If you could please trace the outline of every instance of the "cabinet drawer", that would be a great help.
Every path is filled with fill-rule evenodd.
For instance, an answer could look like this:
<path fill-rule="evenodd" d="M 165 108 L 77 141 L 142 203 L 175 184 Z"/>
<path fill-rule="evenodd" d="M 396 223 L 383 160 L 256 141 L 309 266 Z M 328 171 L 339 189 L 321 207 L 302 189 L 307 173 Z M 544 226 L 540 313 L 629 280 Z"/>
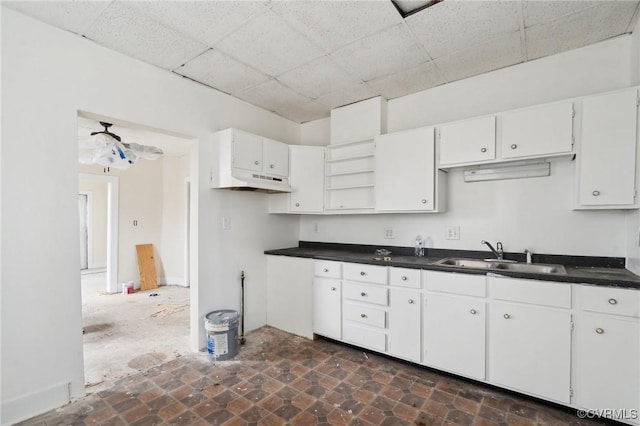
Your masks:
<path fill-rule="evenodd" d="M 391 285 L 418 289 L 421 288 L 421 270 L 417 269 L 410 269 L 389 267 L 389 282 Z"/>
<path fill-rule="evenodd" d="M 495 299 L 518 302 L 562 308 L 571 308 L 571 286 L 565 283 L 505 278 L 489 277 L 490 291 L 490 296 Z"/>
<path fill-rule="evenodd" d="M 387 266 L 380 266 L 349 263 L 344 263 L 344 280 L 359 281 L 381 284 L 387 284 Z"/>
<path fill-rule="evenodd" d="M 375 349 L 382 352 L 386 351 L 386 335 L 383 331 L 379 331 L 365 328 L 350 324 L 345 324 L 343 328 L 343 338 L 347 341 L 358 345 Z"/>
<path fill-rule="evenodd" d="M 583 285 L 577 285 L 579 305 L 581 309 L 588 311 L 634 317 L 640 317 L 640 291 L 631 289 L 625 289 L 609 287 L 602 287 Z"/>
<path fill-rule="evenodd" d="M 314 261 L 314 275 L 319 277 L 334 278 L 340 279 L 342 275 L 342 262 L 326 261 Z"/>
<path fill-rule="evenodd" d="M 425 271 L 425 285 L 428 290 L 456 294 L 480 297 L 486 297 L 486 276 L 443 272 Z"/>
<path fill-rule="evenodd" d="M 366 306 L 347 303 L 345 303 L 343 310 L 344 319 L 347 320 L 356 322 L 380 328 L 386 328 L 386 312 L 382 310 Z"/>
<path fill-rule="evenodd" d="M 387 288 L 368 285 L 364 285 L 353 283 L 344 283 L 343 294 L 344 298 L 369 303 L 386 306 L 388 305 L 388 290 Z"/>

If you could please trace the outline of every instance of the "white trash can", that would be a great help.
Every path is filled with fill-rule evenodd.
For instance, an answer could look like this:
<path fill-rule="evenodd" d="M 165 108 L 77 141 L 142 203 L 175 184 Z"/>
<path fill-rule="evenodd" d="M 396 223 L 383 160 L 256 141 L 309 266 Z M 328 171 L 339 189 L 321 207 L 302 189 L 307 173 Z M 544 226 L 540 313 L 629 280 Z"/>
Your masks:
<path fill-rule="evenodd" d="M 237 337 L 239 318 L 238 312 L 233 310 L 217 310 L 206 315 L 204 324 L 206 332 L 207 350 L 211 362 L 227 360 L 233 358 L 237 353 Z"/>

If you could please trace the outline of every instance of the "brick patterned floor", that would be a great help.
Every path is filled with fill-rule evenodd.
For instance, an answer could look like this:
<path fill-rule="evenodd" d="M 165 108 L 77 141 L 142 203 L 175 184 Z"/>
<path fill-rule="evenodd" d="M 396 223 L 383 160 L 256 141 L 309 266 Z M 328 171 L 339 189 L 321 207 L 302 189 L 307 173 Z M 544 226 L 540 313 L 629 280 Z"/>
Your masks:
<path fill-rule="evenodd" d="M 175 359 L 163 365 L 117 381 L 112 388 L 89 395 L 81 400 L 22 423 L 22 425 L 205 425 L 394 425 L 587 425 L 606 424 L 578 418 L 573 412 L 556 409 L 529 399 L 437 373 L 431 370 L 393 360 L 332 342 L 322 340 L 310 341 L 269 327 L 265 327 L 248 334 L 246 344 L 235 359 L 211 365 L 205 354 L 193 354 Z"/>

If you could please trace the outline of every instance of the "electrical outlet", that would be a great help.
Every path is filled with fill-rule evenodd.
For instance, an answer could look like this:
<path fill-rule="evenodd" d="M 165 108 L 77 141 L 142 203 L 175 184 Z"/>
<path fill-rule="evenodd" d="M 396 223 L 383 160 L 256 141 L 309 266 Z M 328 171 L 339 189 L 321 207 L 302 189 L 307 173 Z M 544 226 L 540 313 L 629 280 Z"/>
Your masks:
<path fill-rule="evenodd" d="M 452 226 L 454 227 L 449 227 L 447 228 L 446 237 L 447 240 L 459 240 L 460 238 L 460 227 L 458 226 Z"/>
<path fill-rule="evenodd" d="M 222 217 L 222 229 L 225 230 L 230 230 L 231 228 L 231 219 L 232 218 L 224 216 L 226 217 Z"/>
<path fill-rule="evenodd" d="M 393 229 L 385 229 L 384 234 L 384 238 L 387 239 L 394 239 L 394 233 Z"/>

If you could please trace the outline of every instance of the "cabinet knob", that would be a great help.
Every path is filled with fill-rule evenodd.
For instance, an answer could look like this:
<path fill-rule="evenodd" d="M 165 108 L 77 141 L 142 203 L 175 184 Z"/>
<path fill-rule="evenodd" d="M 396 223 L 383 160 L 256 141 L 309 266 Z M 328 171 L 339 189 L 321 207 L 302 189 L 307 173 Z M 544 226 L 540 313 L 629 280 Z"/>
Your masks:
<path fill-rule="evenodd" d="M 323 271 L 324 272 L 326 273 L 330 271 L 329 270 L 328 268 L 324 268 Z"/>
<path fill-rule="evenodd" d="M 361 276 L 365 276 L 366 274 L 366 272 L 362 271 L 360 273 Z"/>
<path fill-rule="evenodd" d="M 255 165 L 259 165 L 261 163 L 257 160 L 255 161 L 254 162 Z"/>
<path fill-rule="evenodd" d="M 336 291 L 336 287 L 331 287 L 331 291 Z"/>
<path fill-rule="evenodd" d="M 517 148 L 517 144 L 511 144 L 510 147 L 511 149 L 515 149 Z"/>
<path fill-rule="evenodd" d="M 408 304 L 413 304 L 414 302 L 414 300 L 412 299 L 408 299 Z"/>
<path fill-rule="evenodd" d="M 478 312 L 474 309 L 471 309 L 469 312 L 473 315 L 474 315 Z"/>
<path fill-rule="evenodd" d="M 295 206 L 298 207 L 300 206 L 300 203 L 295 203 Z"/>
<path fill-rule="evenodd" d="M 605 331 L 601 328 L 596 328 L 595 331 L 597 334 L 603 334 L 604 332 Z"/>
<path fill-rule="evenodd" d="M 426 199 L 422 199 L 421 202 L 422 204 L 426 204 L 427 202 L 427 200 Z"/>
<path fill-rule="evenodd" d="M 614 305 L 616 305 L 618 303 L 616 299 L 612 298 L 608 300 L 609 304 Z"/>
<path fill-rule="evenodd" d="M 269 167 L 272 169 L 274 168 L 274 165 L 272 164 L 271 163 Z"/>
<path fill-rule="evenodd" d="M 505 314 L 502 316 L 506 319 L 510 319 L 511 318 L 510 315 L 511 314 Z"/>
<path fill-rule="evenodd" d="M 364 296 L 365 298 L 366 294 L 365 292 L 361 292 L 360 294 L 363 298 Z"/>
<path fill-rule="evenodd" d="M 593 196 L 598 196 L 600 195 L 600 191 L 596 190 L 595 189 L 592 193 Z"/>
<path fill-rule="evenodd" d="M 485 147 L 481 148 L 481 150 L 479 150 L 483 153 L 486 153 L 487 152 L 487 148 L 483 148 Z"/>
<path fill-rule="evenodd" d="M 402 281 L 407 281 L 408 278 L 406 276 L 402 276 L 401 280 L 402 278 Z"/>
<path fill-rule="evenodd" d="M 363 313 L 361 314 L 360 315 L 361 318 L 366 318 L 367 316 L 367 315 Z"/>

